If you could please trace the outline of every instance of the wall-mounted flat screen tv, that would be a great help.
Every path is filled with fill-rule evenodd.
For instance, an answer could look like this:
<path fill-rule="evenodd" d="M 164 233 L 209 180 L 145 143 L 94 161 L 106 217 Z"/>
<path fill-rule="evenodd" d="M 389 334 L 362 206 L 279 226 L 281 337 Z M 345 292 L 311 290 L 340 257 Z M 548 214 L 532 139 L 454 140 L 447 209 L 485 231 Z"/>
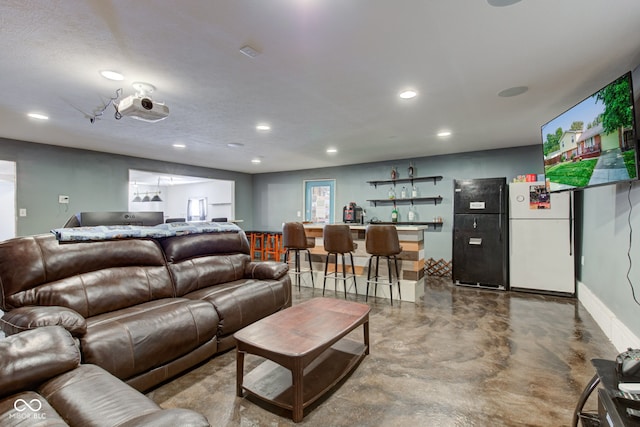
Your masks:
<path fill-rule="evenodd" d="M 638 179 L 638 161 L 633 92 L 631 73 L 627 73 L 591 95 L 579 103 L 542 126 L 541 131 L 543 146 L 545 174 L 550 186 L 550 191 L 577 190 L 590 187 Z"/>

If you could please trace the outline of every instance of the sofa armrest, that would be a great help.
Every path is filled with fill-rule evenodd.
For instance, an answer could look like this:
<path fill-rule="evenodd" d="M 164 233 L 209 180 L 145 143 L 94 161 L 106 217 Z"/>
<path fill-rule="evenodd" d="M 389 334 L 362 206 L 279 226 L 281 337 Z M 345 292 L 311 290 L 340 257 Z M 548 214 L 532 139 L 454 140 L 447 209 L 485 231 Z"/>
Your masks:
<path fill-rule="evenodd" d="M 20 391 L 33 390 L 40 384 L 58 375 L 76 368 L 80 363 L 81 356 L 75 341 L 68 331 L 61 327 L 51 326 L 22 332 L 0 340 L 0 396 L 6 396 Z"/>
<path fill-rule="evenodd" d="M 288 264 L 275 261 L 258 261 L 256 262 L 249 262 L 245 269 L 245 278 L 262 279 L 269 279 L 278 280 L 288 272 L 289 268 Z"/>
<path fill-rule="evenodd" d="M 10 311 L 3 315 L 0 322 L 2 329 L 6 335 L 11 335 L 28 330 L 46 326 L 61 326 L 68 331 L 74 336 L 78 337 L 84 335 L 87 327 L 85 318 L 75 311 L 66 307 L 56 306 L 25 306 Z"/>
<path fill-rule="evenodd" d="M 143 415 L 128 422 L 121 424 L 120 427 L 173 427 L 178 426 L 201 427 L 209 427 L 210 425 L 206 417 L 194 411 L 180 408 L 174 408 L 172 409 L 164 409 L 160 411 Z"/>

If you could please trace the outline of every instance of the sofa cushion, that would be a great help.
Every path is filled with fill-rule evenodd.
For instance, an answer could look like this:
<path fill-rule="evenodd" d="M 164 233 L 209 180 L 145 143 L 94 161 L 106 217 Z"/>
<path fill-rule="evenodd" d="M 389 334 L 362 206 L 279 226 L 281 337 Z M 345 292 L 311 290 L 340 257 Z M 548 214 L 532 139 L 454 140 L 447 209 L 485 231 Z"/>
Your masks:
<path fill-rule="evenodd" d="M 136 390 L 122 382 L 99 367 L 94 365 L 82 365 L 76 369 L 59 376 L 42 385 L 38 391 L 64 419 L 70 420 L 70 424 L 80 426 L 100 426 L 145 425 L 145 419 L 156 420 L 161 425 L 172 425 L 166 423 L 173 422 L 175 426 L 181 425 L 207 426 L 208 422 L 204 417 L 191 411 L 183 410 L 165 412 L 154 402 Z"/>
<path fill-rule="evenodd" d="M 139 239 L 73 243 L 59 243 L 52 234 L 13 239 L 0 243 L 0 284 L 2 288 L 2 309 L 6 311 L 23 306 L 32 305 L 69 307 L 85 317 L 89 317 L 161 298 L 172 297 L 174 293 L 172 284 L 161 248 L 155 240 Z M 22 268 L 15 268 L 17 263 Z"/>
<path fill-rule="evenodd" d="M 232 254 L 230 255 L 225 255 L 203 256 L 182 261 L 173 264 L 169 264 L 169 269 L 174 281 L 177 296 L 183 296 L 191 292 L 201 289 L 238 280 L 243 278 L 245 273 L 245 268 L 250 260 L 250 256 L 243 254 Z"/>
<path fill-rule="evenodd" d="M 80 341 L 83 355 L 83 362 L 99 365 L 119 378 L 125 380 L 136 375 L 167 363 L 193 350 L 211 340 L 215 340 L 219 319 L 216 311 L 209 303 L 181 298 L 169 298 L 142 304 L 87 319 L 87 331 Z"/>
<path fill-rule="evenodd" d="M 218 338 L 235 333 L 240 329 L 264 317 L 290 306 L 290 282 L 286 280 L 266 280 L 242 279 L 202 289 L 185 295 L 186 298 L 208 301 L 215 307 L 220 318 L 218 332 Z"/>
<path fill-rule="evenodd" d="M 0 340 L 0 397 L 9 395 L 24 390 L 33 390 L 41 383 L 62 373 L 73 369 L 80 364 L 80 353 L 76 343 L 69 333 L 63 327 L 49 326 L 22 332 Z"/>
<path fill-rule="evenodd" d="M 5 427 L 44 426 L 49 427 L 63 427 L 68 425 L 60 415 L 47 401 L 43 396 L 33 391 L 25 391 L 5 398 L 0 400 L 0 425 Z"/>
<path fill-rule="evenodd" d="M 243 253 L 249 255 L 250 251 L 249 243 L 243 230 L 233 233 L 208 233 L 196 235 L 178 236 L 161 239 L 160 241 L 169 263 L 176 263 L 191 258 L 208 255 L 222 255 L 236 253 Z"/>

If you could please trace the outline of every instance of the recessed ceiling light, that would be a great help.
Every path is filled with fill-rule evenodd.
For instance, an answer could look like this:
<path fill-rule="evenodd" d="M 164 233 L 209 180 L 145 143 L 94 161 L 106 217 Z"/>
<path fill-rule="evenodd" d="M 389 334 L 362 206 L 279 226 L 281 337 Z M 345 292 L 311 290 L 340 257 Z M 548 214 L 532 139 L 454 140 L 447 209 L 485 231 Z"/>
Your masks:
<path fill-rule="evenodd" d="M 266 124 L 259 124 L 256 126 L 256 130 L 263 131 L 267 131 L 271 129 L 270 125 Z"/>
<path fill-rule="evenodd" d="M 247 56 L 251 58 L 254 58 L 260 54 L 257 50 L 248 45 L 247 45 L 240 48 L 240 52 Z"/>
<path fill-rule="evenodd" d="M 522 0 L 487 0 L 487 3 L 492 6 L 497 7 L 502 7 L 511 5 L 517 3 Z"/>
<path fill-rule="evenodd" d="M 40 120 L 47 120 L 50 118 L 47 116 L 42 114 L 36 113 L 28 113 L 28 117 Z"/>
<path fill-rule="evenodd" d="M 399 97 L 403 99 L 409 99 L 413 98 L 417 96 L 417 92 L 413 90 L 405 90 L 399 94 Z"/>
<path fill-rule="evenodd" d="M 186 148 L 186 145 L 181 143 L 176 143 L 172 145 L 174 148 L 181 149 Z"/>
<path fill-rule="evenodd" d="M 526 86 L 517 86 L 519 87 L 514 87 L 503 90 L 497 94 L 499 95 L 497 96 L 504 97 L 511 97 L 515 96 L 520 95 L 528 91 L 528 87 Z"/>
<path fill-rule="evenodd" d="M 446 137 L 451 135 L 451 131 L 441 131 L 437 133 L 438 138 L 439 137 Z"/>
<path fill-rule="evenodd" d="M 122 81 L 125 77 L 120 73 L 115 71 L 109 70 L 104 70 L 99 73 L 104 77 L 110 80 L 118 81 Z"/>
<path fill-rule="evenodd" d="M 240 143 L 228 143 L 227 146 L 231 148 L 238 148 L 244 146 L 244 144 Z"/>
<path fill-rule="evenodd" d="M 259 164 L 261 163 L 261 159 L 255 158 L 250 161 L 254 164 Z"/>
<path fill-rule="evenodd" d="M 337 153 L 337 149 L 335 148 L 329 148 L 325 151 L 328 153 L 332 154 Z"/>

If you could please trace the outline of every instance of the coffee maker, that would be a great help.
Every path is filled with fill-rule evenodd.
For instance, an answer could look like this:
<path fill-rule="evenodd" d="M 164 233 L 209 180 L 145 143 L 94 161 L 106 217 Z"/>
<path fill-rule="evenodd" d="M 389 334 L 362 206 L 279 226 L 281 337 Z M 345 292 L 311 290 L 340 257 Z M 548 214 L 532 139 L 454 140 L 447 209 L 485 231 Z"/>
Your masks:
<path fill-rule="evenodd" d="M 361 223 L 362 219 L 362 215 L 363 211 L 361 207 L 357 206 L 355 202 L 350 202 L 349 204 L 343 207 L 343 223 Z"/>

